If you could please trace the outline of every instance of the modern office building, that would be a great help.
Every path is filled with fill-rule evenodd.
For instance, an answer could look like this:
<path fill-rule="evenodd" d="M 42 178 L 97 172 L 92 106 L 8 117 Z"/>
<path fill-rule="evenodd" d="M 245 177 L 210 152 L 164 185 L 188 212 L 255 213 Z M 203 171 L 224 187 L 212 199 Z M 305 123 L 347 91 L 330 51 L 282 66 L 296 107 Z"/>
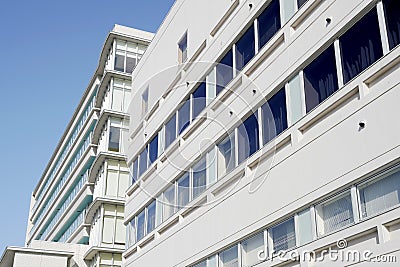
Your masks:
<path fill-rule="evenodd" d="M 248 266 L 376 266 L 381 263 L 397 265 L 400 257 L 400 124 L 396 114 L 400 114 L 400 1 L 394 0 L 202 0 L 177 0 L 164 21 L 132 75 L 133 92 L 126 152 L 132 175 L 127 193 L 124 222 L 127 227 L 127 245 L 123 257 L 125 266 L 227 267 Z"/>
<path fill-rule="evenodd" d="M 98 66 L 75 112 L 36 187 L 33 191 L 27 231 L 25 248 L 8 248 L 1 259 L 0 267 L 23 266 L 91 266 L 122 266 L 122 253 L 125 247 L 124 207 L 126 190 L 129 185 L 129 170 L 127 166 L 123 142 L 128 131 L 129 118 L 127 110 L 132 95 L 131 74 L 138 63 L 154 34 L 118 25 L 116 25 L 108 35 L 100 55 Z"/>

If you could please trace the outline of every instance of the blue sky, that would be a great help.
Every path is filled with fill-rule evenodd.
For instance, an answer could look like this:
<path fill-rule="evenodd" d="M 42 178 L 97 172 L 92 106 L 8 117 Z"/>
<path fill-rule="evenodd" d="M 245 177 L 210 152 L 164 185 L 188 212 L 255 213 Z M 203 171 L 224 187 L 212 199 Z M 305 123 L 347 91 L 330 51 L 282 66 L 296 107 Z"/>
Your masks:
<path fill-rule="evenodd" d="M 106 1 L 101 0 L 37 1 L 20 0 L 16 1 L 6 0 L 1 2 L 0 15 L 0 49 L 1 53 L 0 76 L 0 86 L 1 98 L 0 113 L 2 117 L 0 136 L 0 177 L 1 181 L 0 192 L 0 256 L 6 246 L 24 246 L 27 220 L 31 193 L 39 179 L 97 66 L 99 54 L 106 37 L 115 23 L 153 32 L 157 30 L 163 19 L 175 0 L 124 1 L 120 0 Z"/>

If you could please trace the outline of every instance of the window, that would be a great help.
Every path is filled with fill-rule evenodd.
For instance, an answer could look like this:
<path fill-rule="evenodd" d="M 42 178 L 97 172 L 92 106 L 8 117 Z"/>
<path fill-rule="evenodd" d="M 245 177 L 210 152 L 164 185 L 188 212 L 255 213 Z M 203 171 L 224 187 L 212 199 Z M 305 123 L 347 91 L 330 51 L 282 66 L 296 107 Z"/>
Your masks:
<path fill-rule="evenodd" d="M 298 231 L 297 230 L 299 244 L 300 246 L 312 241 L 313 237 L 311 214 L 311 213 L 310 209 L 308 209 L 298 213 L 297 217 L 297 221 Z"/>
<path fill-rule="evenodd" d="M 193 199 L 194 199 L 206 190 L 207 181 L 206 172 L 206 159 L 204 158 L 198 163 L 193 167 Z"/>
<path fill-rule="evenodd" d="M 143 210 L 137 217 L 137 235 L 136 240 L 139 241 L 145 236 L 145 210 Z"/>
<path fill-rule="evenodd" d="M 279 91 L 264 104 L 261 108 L 262 112 L 263 128 L 263 143 L 266 144 L 282 132 L 287 129 L 288 125 L 287 121 L 287 117 L 286 98 L 285 90 L 284 88 Z"/>
<path fill-rule="evenodd" d="M 255 152 L 259 149 L 259 133 L 257 116 L 255 114 L 251 114 L 250 117 L 245 120 L 238 128 L 238 162 L 239 164 L 245 160 L 249 157 Z"/>
<path fill-rule="evenodd" d="M 128 73 L 132 73 L 134 69 L 137 64 L 137 62 L 136 55 L 132 53 L 127 52 L 126 63 L 126 72 Z"/>
<path fill-rule="evenodd" d="M 232 134 L 226 138 L 221 143 L 217 145 L 217 177 L 221 177 L 232 170 L 235 166 L 235 144 L 234 135 Z"/>
<path fill-rule="evenodd" d="M 383 3 L 386 21 L 386 25 L 388 33 L 389 44 L 389 48 L 392 49 L 397 46 L 400 42 L 400 1 L 396 0 L 383 0 Z"/>
<path fill-rule="evenodd" d="M 142 95 L 142 117 L 144 117 L 148 111 L 148 103 L 149 89 L 147 88 Z"/>
<path fill-rule="evenodd" d="M 152 163 L 156 162 L 155 161 L 158 157 L 158 135 L 157 135 L 150 141 L 149 146 L 149 167 Z"/>
<path fill-rule="evenodd" d="M 166 123 L 165 128 L 165 149 L 167 149 L 172 143 L 176 138 L 176 115 L 175 115 Z"/>
<path fill-rule="evenodd" d="M 306 105 L 306 111 L 308 112 L 331 95 L 338 90 L 338 82 L 336 66 L 335 59 L 335 54 L 333 45 L 332 45 L 327 49 L 320 55 L 310 64 L 304 69 L 304 85 Z"/>
<path fill-rule="evenodd" d="M 294 219 L 295 218 L 291 218 L 291 219 L 281 223 L 274 227 L 269 230 L 273 243 L 273 252 L 276 253 L 282 250 L 288 250 L 296 246 L 295 234 Z"/>
<path fill-rule="evenodd" d="M 309 0 L 297 0 L 297 4 L 299 9 Z"/>
<path fill-rule="evenodd" d="M 339 229 L 354 222 L 351 198 L 350 192 L 346 194 L 336 197 L 321 204 L 316 207 L 317 213 L 317 231 L 320 236 L 325 234 Z"/>
<path fill-rule="evenodd" d="M 137 157 L 133 163 L 132 163 L 131 167 L 132 177 L 132 181 L 131 181 L 133 185 L 138 179 L 138 161 Z"/>
<path fill-rule="evenodd" d="M 189 175 L 188 173 L 184 173 L 186 174 L 177 181 L 178 191 L 178 208 L 180 209 L 186 206 L 189 202 Z"/>
<path fill-rule="evenodd" d="M 275 34 L 280 28 L 281 27 L 280 16 L 280 11 L 279 0 L 273 0 L 266 8 L 261 14 L 258 18 L 258 29 L 259 43 L 259 47 L 262 48 Z"/>
<path fill-rule="evenodd" d="M 154 230 L 155 226 L 156 205 L 156 201 L 153 201 L 147 208 L 147 230 L 146 232 L 147 234 L 152 232 Z"/>
<path fill-rule="evenodd" d="M 235 55 L 236 61 L 236 69 L 240 71 L 254 56 L 255 54 L 255 42 L 254 23 L 243 35 L 236 44 L 236 57 Z"/>
<path fill-rule="evenodd" d="M 171 217 L 175 212 L 175 184 L 172 184 L 164 193 L 164 202 L 163 215 L 163 219 L 164 221 Z"/>
<path fill-rule="evenodd" d="M 128 241 L 128 245 L 131 246 L 135 244 L 136 242 L 136 217 L 129 222 L 128 229 L 128 238 L 130 239 L 126 241 Z"/>
<path fill-rule="evenodd" d="M 200 83 L 198 87 L 193 93 L 193 97 L 192 118 L 194 119 L 203 111 L 206 106 L 206 82 L 204 81 Z"/>
<path fill-rule="evenodd" d="M 253 266 L 261 262 L 261 261 L 258 256 L 258 254 L 260 250 L 264 250 L 265 252 L 264 239 L 264 232 L 262 232 L 242 242 L 243 253 L 242 254 L 242 266 L 244 267 L 248 267 Z"/>
<path fill-rule="evenodd" d="M 375 215 L 380 213 L 399 204 L 400 202 L 400 173 L 397 169 L 397 171 L 386 176 L 382 179 L 372 181 L 360 187 L 359 194 L 360 194 L 361 210 L 363 218 Z"/>
<path fill-rule="evenodd" d="M 229 50 L 225 56 L 224 56 L 216 67 L 216 95 L 218 95 L 226 86 L 233 78 L 233 55 L 232 50 Z"/>
<path fill-rule="evenodd" d="M 220 253 L 220 255 L 221 267 L 239 267 L 238 258 L 238 249 L 237 245 L 234 246 Z"/>
<path fill-rule="evenodd" d="M 381 43 L 379 26 L 376 8 L 374 8 L 359 21 L 341 37 L 339 38 L 341 51 L 341 57 L 344 83 L 348 82 L 371 65 L 383 55 L 383 52 Z"/>
<path fill-rule="evenodd" d="M 178 111 L 178 126 L 179 134 L 180 134 L 189 126 L 190 122 L 190 102 L 189 100 L 185 100 L 183 104 L 179 110 Z"/>
<path fill-rule="evenodd" d="M 178 44 L 178 61 L 179 63 L 183 63 L 186 62 L 187 58 L 187 33 L 185 33 L 183 37 L 181 39 Z"/>
<path fill-rule="evenodd" d="M 124 66 L 125 58 L 124 54 L 117 53 L 115 56 L 114 69 L 114 70 L 122 72 L 124 72 Z"/>
<path fill-rule="evenodd" d="M 120 128 L 115 127 L 111 126 L 110 127 L 109 139 L 109 143 L 108 150 L 110 151 L 119 152 L 120 146 Z"/>
<path fill-rule="evenodd" d="M 148 150 L 146 146 L 143 151 L 141 153 L 139 159 L 139 177 L 147 170 L 148 158 Z"/>
<path fill-rule="evenodd" d="M 125 227 L 123 223 L 124 217 L 124 207 L 122 206 L 108 205 L 104 205 L 104 215 L 102 235 L 102 242 L 108 244 L 125 244 L 125 235 L 126 231 Z"/>
<path fill-rule="evenodd" d="M 207 260 L 205 260 L 201 262 L 194 265 L 192 266 L 195 267 L 207 267 Z"/>

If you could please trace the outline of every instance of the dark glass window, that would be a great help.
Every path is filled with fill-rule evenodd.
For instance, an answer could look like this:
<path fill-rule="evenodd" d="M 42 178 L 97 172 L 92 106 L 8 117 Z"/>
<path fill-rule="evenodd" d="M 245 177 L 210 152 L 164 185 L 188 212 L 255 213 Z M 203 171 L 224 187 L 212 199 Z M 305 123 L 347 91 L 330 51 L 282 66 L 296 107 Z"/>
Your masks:
<path fill-rule="evenodd" d="M 126 72 L 128 73 L 132 73 L 132 72 L 135 67 L 137 63 L 136 59 L 131 57 L 127 57 L 126 64 Z"/>
<path fill-rule="evenodd" d="M 149 148 L 149 165 L 153 163 L 158 157 L 158 135 L 157 135 L 150 141 Z"/>
<path fill-rule="evenodd" d="M 262 106 L 263 128 L 263 143 L 266 144 L 282 132 L 288 127 L 287 122 L 286 94 L 284 88 L 283 88 L 272 97 Z"/>
<path fill-rule="evenodd" d="M 206 161 L 207 160 L 203 159 L 193 168 L 193 199 L 194 199 L 206 190 Z"/>
<path fill-rule="evenodd" d="M 258 121 L 256 115 L 253 114 L 242 123 L 238 128 L 238 163 L 242 162 L 252 155 L 255 152 L 259 149 L 259 134 Z"/>
<path fill-rule="evenodd" d="M 182 38 L 178 44 L 179 54 L 179 63 L 184 63 L 187 59 L 187 32 Z"/>
<path fill-rule="evenodd" d="M 309 0 L 297 0 L 297 3 L 299 10 L 301 7 L 302 6 Z"/>
<path fill-rule="evenodd" d="M 255 39 L 254 26 L 252 25 L 243 35 L 236 44 L 236 69 L 238 70 L 242 70 L 245 65 L 254 57 L 255 53 Z"/>
<path fill-rule="evenodd" d="M 179 134 L 180 134 L 189 126 L 190 122 L 190 104 L 189 100 L 185 100 L 184 103 L 178 111 L 178 126 Z"/>
<path fill-rule="evenodd" d="M 120 134 L 120 128 L 111 126 L 110 128 L 109 139 L 109 145 L 108 147 L 109 151 L 119 152 Z"/>
<path fill-rule="evenodd" d="M 275 34 L 280 28 L 281 27 L 280 16 L 280 11 L 279 0 L 273 0 L 266 8 L 261 14 L 258 18 L 258 23 L 259 43 L 259 47 L 262 48 Z"/>
<path fill-rule="evenodd" d="M 398 0 L 383 0 L 384 12 L 385 10 L 386 25 L 388 33 L 389 45 L 390 49 L 392 49 L 396 46 L 400 44 L 400 1 Z"/>
<path fill-rule="evenodd" d="M 136 158 L 132 165 L 132 184 L 136 182 L 138 178 L 138 159 Z"/>
<path fill-rule="evenodd" d="M 193 119 L 197 117 L 204 109 L 206 105 L 206 84 L 205 82 L 201 82 L 199 86 L 193 93 L 193 106 L 192 110 L 193 114 Z"/>
<path fill-rule="evenodd" d="M 308 112 L 331 95 L 338 90 L 338 82 L 334 48 L 332 44 L 328 49 L 327 49 L 320 55 L 310 64 L 304 69 L 304 85 L 306 105 L 306 111 Z"/>
<path fill-rule="evenodd" d="M 119 54 L 115 55 L 115 57 L 114 70 L 124 72 L 124 66 L 125 56 L 121 55 L 117 55 Z"/>
<path fill-rule="evenodd" d="M 233 55 L 232 50 L 229 50 L 227 54 L 224 56 L 216 67 L 216 95 L 218 95 L 226 86 L 233 78 Z"/>
<path fill-rule="evenodd" d="M 178 209 L 180 209 L 186 206 L 189 201 L 189 175 L 187 172 L 183 177 L 179 179 L 177 183 L 178 185 Z"/>
<path fill-rule="evenodd" d="M 139 177 L 147 170 L 148 164 L 148 153 L 147 146 L 141 153 L 139 159 Z"/>
<path fill-rule="evenodd" d="M 165 149 L 167 149 L 172 142 L 176 139 L 176 115 L 174 115 L 167 123 L 165 127 Z"/>
<path fill-rule="evenodd" d="M 217 145 L 217 154 L 218 152 L 217 162 L 218 166 L 217 171 L 217 176 L 220 177 L 229 172 L 235 167 L 235 141 L 234 134 L 232 134 L 226 138 L 221 142 Z"/>
<path fill-rule="evenodd" d="M 137 236 L 136 240 L 139 241 L 144 237 L 145 233 L 145 212 L 144 210 L 138 215 L 137 220 Z"/>
<path fill-rule="evenodd" d="M 371 65 L 383 55 L 377 13 L 376 8 L 374 8 L 359 21 L 341 37 L 340 36 L 341 57 L 343 72 L 344 83 L 346 83 L 356 76 Z"/>
<path fill-rule="evenodd" d="M 147 233 L 150 233 L 155 227 L 155 221 L 156 207 L 156 203 L 154 200 L 147 208 Z"/>

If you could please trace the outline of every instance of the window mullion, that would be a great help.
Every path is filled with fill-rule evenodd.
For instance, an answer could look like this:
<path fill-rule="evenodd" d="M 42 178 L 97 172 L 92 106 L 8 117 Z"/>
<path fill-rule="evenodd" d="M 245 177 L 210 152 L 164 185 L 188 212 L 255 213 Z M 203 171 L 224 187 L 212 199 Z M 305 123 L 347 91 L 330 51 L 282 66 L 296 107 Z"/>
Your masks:
<path fill-rule="evenodd" d="M 341 58 L 341 54 L 340 43 L 339 39 L 336 39 L 334 42 L 335 57 L 336 61 L 336 66 L 338 81 L 338 87 L 339 89 L 344 86 L 343 71 Z"/>
<path fill-rule="evenodd" d="M 385 14 L 384 10 L 383 3 L 382 1 L 378 1 L 377 6 L 376 5 L 378 18 L 380 33 L 382 46 L 383 52 L 384 55 L 388 53 L 390 50 L 389 45 L 389 41 L 388 34 L 386 26 Z"/>

